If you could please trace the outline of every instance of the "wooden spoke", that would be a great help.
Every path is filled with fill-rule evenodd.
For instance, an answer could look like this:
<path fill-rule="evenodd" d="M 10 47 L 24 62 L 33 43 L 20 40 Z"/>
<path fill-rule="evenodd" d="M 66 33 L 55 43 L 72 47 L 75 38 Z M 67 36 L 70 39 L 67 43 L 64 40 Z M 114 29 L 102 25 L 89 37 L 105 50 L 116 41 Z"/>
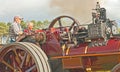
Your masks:
<path fill-rule="evenodd" d="M 35 66 L 37 65 L 34 65 L 32 66 L 28 69 L 24 72 L 30 72 L 37 67 Z"/>
<path fill-rule="evenodd" d="M 21 62 L 21 61 L 19 57 L 17 51 L 16 53 L 16 49 L 13 49 L 13 51 L 15 55 L 15 59 L 19 65 Z"/>
<path fill-rule="evenodd" d="M 30 62 L 30 58 L 31 58 L 29 54 L 27 54 L 26 59 L 25 66 L 28 66 Z"/>
<path fill-rule="evenodd" d="M 0 61 L 12 70 L 14 70 L 14 67 L 13 67 L 5 61 L 4 60 Z"/>
<path fill-rule="evenodd" d="M 18 67 L 17 69 L 19 70 L 16 72 L 22 72 L 21 68 Z"/>
<path fill-rule="evenodd" d="M 23 57 L 22 61 L 20 65 L 20 68 L 22 68 L 24 63 L 27 56 L 27 53 L 25 53 Z"/>

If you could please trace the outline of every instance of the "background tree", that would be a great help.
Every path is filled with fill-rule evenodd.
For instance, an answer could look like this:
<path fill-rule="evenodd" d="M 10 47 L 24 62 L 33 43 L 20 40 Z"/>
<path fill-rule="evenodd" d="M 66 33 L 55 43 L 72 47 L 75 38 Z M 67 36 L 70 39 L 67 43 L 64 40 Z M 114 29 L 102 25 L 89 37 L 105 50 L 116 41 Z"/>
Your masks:
<path fill-rule="evenodd" d="M 43 23 L 41 21 L 37 21 L 36 25 L 36 29 L 40 29 L 42 27 Z"/>
<path fill-rule="evenodd" d="M 7 36 L 9 32 L 9 25 L 8 27 L 7 23 L 3 22 L 0 22 L 0 42 L 1 44 L 4 40 L 2 39 Z"/>
<path fill-rule="evenodd" d="M 21 22 L 21 26 L 24 30 L 27 26 L 25 21 L 24 21 Z"/>
<path fill-rule="evenodd" d="M 8 34 L 9 26 L 5 23 L 4 22 L 0 22 L 0 36 L 3 35 L 7 35 Z"/>
<path fill-rule="evenodd" d="M 42 22 L 44 23 L 43 24 L 42 28 L 48 28 L 48 27 L 50 23 L 50 21 L 46 20 Z"/>

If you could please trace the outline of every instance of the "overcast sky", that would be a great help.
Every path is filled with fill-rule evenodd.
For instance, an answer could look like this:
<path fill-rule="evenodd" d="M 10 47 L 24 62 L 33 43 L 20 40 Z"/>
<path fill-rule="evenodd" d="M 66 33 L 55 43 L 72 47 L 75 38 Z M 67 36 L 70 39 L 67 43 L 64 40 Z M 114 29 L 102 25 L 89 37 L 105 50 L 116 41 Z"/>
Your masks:
<path fill-rule="evenodd" d="M 107 16 L 111 19 L 120 19 L 120 0 L 0 0 L 0 21 L 8 22 L 12 22 L 13 21 L 13 17 L 17 15 L 19 15 L 23 17 L 25 21 L 36 20 L 47 20 L 45 19 L 51 20 L 58 16 L 63 15 L 68 15 L 73 16 L 73 17 L 78 19 L 79 21 L 84 22 L 82 23 L 88 22 L 90 21 L 92 9 L 94 8 L 97 1 L 100 1 L 101 5 L 101 7 L 105 6 L 107 10 Z"/>

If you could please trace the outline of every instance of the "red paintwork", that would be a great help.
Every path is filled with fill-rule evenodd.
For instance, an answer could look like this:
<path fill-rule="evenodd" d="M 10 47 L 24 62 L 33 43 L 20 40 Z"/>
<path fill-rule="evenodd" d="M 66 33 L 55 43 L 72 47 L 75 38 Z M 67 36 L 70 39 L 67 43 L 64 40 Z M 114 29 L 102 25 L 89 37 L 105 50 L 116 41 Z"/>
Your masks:
<path fill-rule="evenodd" d="M 102 46 L 92 47 L 88 47 L 86 53 L 85 54 L 85 50 L 86 46 L 88 46 L 88 43 L 84 43 L 77 46 L 78 47 L 70 48 L 68 55 L 73 55 L 86 54 L 90 54 L 93 53 L 91 54 L 96 53 L 94 54 L 99 53 L 103 53 L 116 52 L 120 50 L 119 47 L 120 49 L 120 43 L 119 39 L 113 38 L 114 39 L 109 39 L 106 46 Z M 59 39 L 59 35 L 60 33 L 59 29 L 54 29 L 56 28 L 53 29 L 52 27 L 52 30 L 49 30 L 43 31 L 44 32 L 46 33 L 47 40 L 46 38 L 46 43 L 42 45 L 42 48 L 48 56 L 62 56 L 62 49 L 60 45 Z M 42 32 L 42 29 L 41 31 L 40 29 L 40 31 L 38 30 L 37 32 Z"/>
<path fill-rule="evenodd" d="M 90 47 L 92 48 L 89 48 L 88 46 L 87 53 L 87 54 L 91 53 L 89 54 L 94 53 L 98 53 L 96 54 L 100 53 L 103 53 L 116 52 L 120 51 L 120 40 L 118 39 L 119 40 L 115 39 L 111 39 L 109 40 L 108 41 L 108 42 L 106 46 Z M 85 47 L 88 45 L 82 47 L 80 46 L 76 48 L 71 48 L 69 54 L 70 55 L 75 55 L 82 54 L 86 54 L 85 51 Z"/>
<path fill-rule="evenodd" d="M 46 43 L 44 44 L 42 44 L 42 48 L 47 55 L 50 56 L 58 56 L 62 55 L 62 52 L 59 41 L 58 40 L 55 35 L 55 34 L 59 34 L 56 32 L 54 35 L 53 31 L 49 30 L 45 31 L 47 39 L 46 37 Z"/>
<path fill-rule="evenodd" d="M 45 30 L 35 30 L 35 33 L 43 32 Z"/>

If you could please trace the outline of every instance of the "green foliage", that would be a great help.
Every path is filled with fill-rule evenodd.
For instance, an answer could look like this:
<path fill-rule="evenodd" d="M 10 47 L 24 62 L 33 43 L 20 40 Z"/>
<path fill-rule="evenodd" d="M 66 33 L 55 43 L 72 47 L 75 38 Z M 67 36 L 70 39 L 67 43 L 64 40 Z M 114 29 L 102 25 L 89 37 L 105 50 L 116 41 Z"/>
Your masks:
<path fill-rule="evenodd" d="M 118 28 L 118 32 L 120 33 L 120 28 Z"/>
<path fill-rule="evenodd" d="M 12 24 L 9 22 L 8 21 L 7 26 L 10 26 Z"/>
<path fill-rule="evenodd" d="M 36 24 L 36 28 L 35 26 L 36 29 L 40 29 L 41 26 L 42 28 L 43 23 L 40 21 L 39 20 Z"/>
<path fill-rule="evenodd" d="M 34 20 L 30 21 L 34 23 L 34 29 L 39 29 L 40 25 L 41 27 L 42 22 L 40 21 L 32 21 Z"/>
<path fill-rule="evenodd" d="M 9 24 L 7 24 L 4 22 L 0 22 L 0 36 L 3 35 L 7 35 L 8 33 L 9 28 Z"/>
<path fill-rule="evenodd" d="M 26 26 L 26 22 L 23 21 L 21 22 L 21 26 L 24 30 L 25 29 L 27 25 Z"/>
<path fill-rule="evenodd" d="M 44 20 L 46 21 L 43 21 L 41 27 L 39 28 L 48 28 L 48 27 L 50 23 L 48 20 Z"/>

